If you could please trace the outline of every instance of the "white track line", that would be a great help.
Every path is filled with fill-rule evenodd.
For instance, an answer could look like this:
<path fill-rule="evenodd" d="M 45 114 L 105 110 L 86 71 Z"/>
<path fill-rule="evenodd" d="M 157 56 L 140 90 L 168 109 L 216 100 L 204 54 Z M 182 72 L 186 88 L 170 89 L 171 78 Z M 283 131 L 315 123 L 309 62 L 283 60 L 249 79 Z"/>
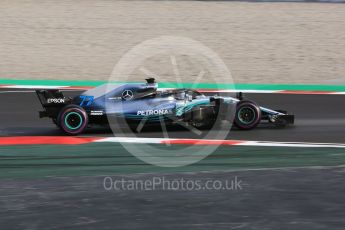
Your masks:
<path fill-rule="evenodd" d="M 105 142 L 122 143 L 129 143 L 154 144 L 161 144 L 163 139 L 164 140 L 166 139 L 162 138 L 139 138 L 121 137 L 107 137 L 109 138 L 100 139 L 93 142 Z"/>
<path fill-rule="evenodd" d="M 269 142 L 251 141 L 245 141 L 245 142 L 237 144 L 235 145 L 241 146 L 245 146 L 272 147 L 291 147 L 310 148 L 345 148 L 345 146 L 344 144 L 332 143 L 305 143 L 301 142 L 297 143 L 291 142 Z"/>
<path fill-rule="evenodd" d="M 217 140 L 195 139 L 188 139 L 156 138 L 142 138 L 120 137 L 108 137 L 110 138 L 105 138 L 94 141 L 95 142 L 102 142 L 125 143 L 129 143 L 152 144 L 166 144 L 164 143 L 177 144 L 173 142 L 180 142 L 179 144 L 184 141 L 198 145 L 202 145 L 203 143 L 208 142 L 217 145 L 223 145 L 246 146 L 270 147 L 277 147 L 312 148 L 345 148 L 345 144 L 335 143 L 320 143 L 298 142 L 280 142 L 258 141 L 232 140 Z M 230 143 L 233 141 L 235 143 Z"/>
<path fill-rule="evenodd" d="M 56 86 L 40 85 L 4 85 L 6 86 L 1 86 L 1 88 L 18 89 L 56 89 L 65 88 L 69 86 Z"/>

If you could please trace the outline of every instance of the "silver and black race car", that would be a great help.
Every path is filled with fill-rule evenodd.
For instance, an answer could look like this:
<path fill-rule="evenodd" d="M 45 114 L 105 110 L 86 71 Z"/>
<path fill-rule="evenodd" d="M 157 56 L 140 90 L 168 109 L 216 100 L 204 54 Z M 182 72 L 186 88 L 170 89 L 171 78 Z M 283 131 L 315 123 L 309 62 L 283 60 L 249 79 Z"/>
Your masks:
<path fill-rule="evenodd" d="M 101 125 L 109 125 L 111 118 L 121 118 L 130 124 L 137 124 L 143 121 L 149 125 L 161 124 L 161 122 L 173 124 L 185 124 L 200 128 L 209 128 L 213 126 L 217 120 L 231 120 L 236 127 L 242 130 L 249 130 L 255 128 L 263 121 L 270 123 L 277 126 L 284 126 L 294 123 L 294 115 L 287 114 L 287 112 L 279 110 L 272 110 L 258 105 L 254 102 L 243 98 L 240 92 L 236 97 L 218 96 L 207 96 L 193 89 L 175 89 L 159 90 L 158 85 L 153 78 L 146 79 L 147 83 L 110 84 L 106 84 L 84 92 L 73 98 L 65 98 L 61 91 L 49 89 L 45 90 L 35 90 L 44 109 L 39 113 L 40 117 L 49 117 L 61 130 L 70 135 L 77 135 L 83 133 L 87 127 L 94 124 Z"/>

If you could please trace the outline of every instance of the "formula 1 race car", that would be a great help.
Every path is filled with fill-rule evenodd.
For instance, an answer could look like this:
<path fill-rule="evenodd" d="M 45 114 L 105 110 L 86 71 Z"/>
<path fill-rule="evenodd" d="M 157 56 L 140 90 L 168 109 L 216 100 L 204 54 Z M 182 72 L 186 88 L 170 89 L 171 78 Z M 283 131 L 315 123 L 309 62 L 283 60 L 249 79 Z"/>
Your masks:
<path fill-rule="evenodd" d="M 262 121 L 267 121 L 277 126 L 283 126 L 294 123 L 294 115 L 287 114 L 285 111 L 273 110 L 258 106 L 255 102 L 243 99 L 241 93 L 234 97 L 206 96 L 195 90 L 187 89 L 158 90 L 158 85 L 153 78 L 146 79 L 147 83 L 131 83 L 119 85 L 113 84 L 105 84 L 85 92 L 73 98 L 65 98 L 61 91 L 55 89 L 35 90 L 44 110 L 39 112 L 40 118 L 47 117 L 51 118 L 58 127 L 67 134 L 72 135 L 77 135 L 83 133 L 88 126 L 93 124 L 102 125 L 109 125 L 109 118 L 114 117 L 119 117 L 123 119 L 128 123 L 138 124 L 144 120 L 148 124 L 161 124 L 161 122 L 174 124 L 183 123 L 198 128 L 208 128 L 212 127 L 217 119 L 227 119 L 230 112 L 234 114 L 232 121 L 234 125 L 240 129 L 245 130 L 253 129 Z"/>

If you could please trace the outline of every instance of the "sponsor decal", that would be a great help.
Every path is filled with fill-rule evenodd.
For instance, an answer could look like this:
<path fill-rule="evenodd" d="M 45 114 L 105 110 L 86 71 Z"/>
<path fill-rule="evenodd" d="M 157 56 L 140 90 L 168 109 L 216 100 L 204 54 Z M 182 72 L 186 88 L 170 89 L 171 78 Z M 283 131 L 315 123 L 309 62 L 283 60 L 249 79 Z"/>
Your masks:
<path fill-rule="evenodd" d="M 81 95 L 79 96 L 81 100 L 81 101 L 79 105 L 80 107 L 81 105 L 81 107 L 85 105 L 85 107 L 87 107 L 91 105 L 94 99 L 94 96 Z"/>
<path fill-rule="evenodd" d="M 47 103 L 55 103 L 60 104 L 65 103 L 65 98 L 48 98 L 47 101 Z"/>
<path fill-rule="evenodd" d="M 162 115 L 171 114 L 173 113 L 171 109 L 161 109 L 157 110 L 151 110 L 137 111 L 137 115 L 145 116 L 158 115 Z"/>
<path fill-rule="evenodd" d="M 99 116 L 103 115 L 103 111 L 91 111 L 90 115 L 95 116 Z"/>
<path fill-rule="evenodd" d="M 109 97 L 108 100 L 121 100 L 123 98 L 121 97 Z"/>
<path fill-rule="evenodd" d="M 123 90 L 122 97 L 124 100 L 131 100 L 132 99 L 134 94 L 133 93 L 131 90 L 125 90 L 124 92 Z"/>

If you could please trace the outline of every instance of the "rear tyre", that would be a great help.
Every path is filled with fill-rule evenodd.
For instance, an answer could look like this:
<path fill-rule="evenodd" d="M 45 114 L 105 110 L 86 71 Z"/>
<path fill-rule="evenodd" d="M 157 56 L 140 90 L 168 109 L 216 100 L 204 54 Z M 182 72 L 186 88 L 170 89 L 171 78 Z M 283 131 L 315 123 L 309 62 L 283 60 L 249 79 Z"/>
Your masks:
<path fill-rule="evenodd" d="M 261 111 L 259 106 L 255 103 L 251 101 L 246 101 L 244 100 L 237 103 L 236 111 L 234 123 L 237 128 L 244 130 L 249 130 L 254 128 L 260 123 L 261 119 Z"/>
<path fill-rule="evenodd" d="M 65 132 L 66 134 L 71 135 L 77 135 L 83 133 L 86 128 L 88 124 L 88 116 L 86 112 L 82 107 L 75 105 L 68 105 L 62 109 L 59 114 L 57 120 L 57 122 L 61 130 Z"/>

